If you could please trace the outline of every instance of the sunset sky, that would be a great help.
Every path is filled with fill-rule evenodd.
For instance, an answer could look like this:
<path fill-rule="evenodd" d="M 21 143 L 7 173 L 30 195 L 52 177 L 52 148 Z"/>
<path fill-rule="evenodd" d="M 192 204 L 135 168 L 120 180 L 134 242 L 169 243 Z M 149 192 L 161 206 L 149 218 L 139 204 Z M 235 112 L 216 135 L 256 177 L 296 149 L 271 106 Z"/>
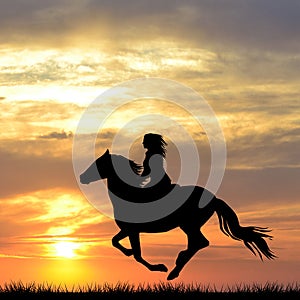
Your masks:
<path fill-rule="evenodd" d="M 152 273 L 144 267 L 111 246 L 111 237 L 119 231 L 113 220 L 93 207 L 82 193 L 73 171 L 72 146 L 78 123 L 86 108 L 102 93 L 122 82 L 139 78 L 157 77 L 172 80 L 191 88 L 204 98 L 213 110 L 222 128 L 227 148 L 227 158 L 225 174 L 217 195 L 228 203 L 238 215 L 242 225 L 265 226 L 273 229 L 274 239 L 268 243 L 279 259 L 262 262 L 240 243 L 227 237 L 220 232 L 215 214 L 203 228 L 203 232 L 210 241 L 211 246 L 197 253 L 174 282 L 194 282 L 219 286 L 229 284 L 274 281 L 289 283 L 300 280 L 300 95 L 300 3 L 296 0 L 230 0 L 226 1 L 204 0 L 177 1 L 171 0 L 42 0 L 5 0 L 0 3 L 0 104 L 1 109 L 0 156 L 1 173 L 0 194 L 0 284 L 14 280 L 75 284 L 111 282 L 152 283 L 166 280 L 166 273 Z M 197 127 L 188 112 L 158 99 L 143 99 L 119 109 L 99 136 L 97 154 L 110 147 L 113 138 L 126 124 L 131 116 L 155 113 L 172 117 L 188 131 L 197 145 L 204 174 L 197 183 L 205 185 L 205 175 L 210 162 L 210 152 L 205 130 Z M 171 271 L 178 253 L 186 247 L 185 235 L 177 229 L 167 233 L 141 235 L 143 256 L 151 262 L 165 263 Z M 178 140 L 171 140 L 167 159 L 168 173 L 175 182 L 178 175 L 176 143 L 185 143 L 178 135 Z M 140 132 L 132 145 L 125 145 L 135 161 L 141 164 L 144 154 Z M 168 139 L 175 127 L 161 122 L 161 133 Z M 157 123 L 155 117 L 140 125 L 148 132 Z M 133 129 L 123 130 L 124 136 Z M 114 98 L 107 105 L 114 105 Z"/>

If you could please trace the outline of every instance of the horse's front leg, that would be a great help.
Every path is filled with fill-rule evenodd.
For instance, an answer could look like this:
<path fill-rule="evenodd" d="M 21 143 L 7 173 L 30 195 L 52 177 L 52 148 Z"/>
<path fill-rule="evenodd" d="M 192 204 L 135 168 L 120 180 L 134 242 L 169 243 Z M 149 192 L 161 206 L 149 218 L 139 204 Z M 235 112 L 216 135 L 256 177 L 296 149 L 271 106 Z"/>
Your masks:
<path fill-rule="evenodd" d="M 128 236 L 128 233 L 124 231 L 121 230 L 120 232 L 115 235 L 112 239 L 112 245 L 118 249 L 127 256 L 129 256 L 133 254 L 133 250 L 131 249 L 129 249 L 121 245 L 119 242 L 121 240 Z"/>
<path fill-rule="evenodd" d="M 163 264 L 151 264 L 142 258 L 141 254 L 141 250 L 140 243 L 139 233 L 135 232 L 137 233 L 131 233 L 129 234 L 129 238 L 131 245 L 133 253 L 133 255 L 136 261 L 142 264 L 147 267 L 150 271 L 157 271 L 166 272 L 168 271 L 167 267 Z"/>

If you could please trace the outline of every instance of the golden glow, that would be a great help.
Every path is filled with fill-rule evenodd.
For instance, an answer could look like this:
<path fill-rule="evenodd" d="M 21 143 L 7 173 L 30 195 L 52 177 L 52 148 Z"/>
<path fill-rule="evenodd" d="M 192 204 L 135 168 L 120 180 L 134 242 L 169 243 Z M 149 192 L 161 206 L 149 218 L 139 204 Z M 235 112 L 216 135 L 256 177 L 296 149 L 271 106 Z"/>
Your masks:
<path fill-rule="evenodd" d="M 134 17 L 134 27 L 118 13 L 117 23 L 110 12 L 97 27 L 90 15 L 84 16 L 84 8 L 89 5 L 88 1 L 78 1 L 71 7 L 55 7 L 33 10 L 30 21 L 31 26 L 42 20 L 41 31 L 53 20 L 63 21 L 72 26 L 65 37 L 62 31 L 53 38 L 35 29 L 27 37 L 24 30 L 14 32 L 20 21 L 11 26 L 6 18 L 2 28 L 12 39 L 4 38 L 0 51 L 0 103 L 1 107 L 0 132 L 3 184 L 0 205 L 0 284 L 10 280 L 81 283 L 99 281 L 129 280 L 143 282 L 165 279 L 165 275 L 151 272 L 135 263 L 132 257 L 127 258 L 111 246 L 111 238 L 117 231 L 116 225 L 88 203 L 79 190 L 71 171 L 72 149 L 72 134 L 66 138 L 59 137 L 59 132 L 75 133 L 80 118 L 86 107 L 101 94 L 119 83 L 137 78 L 156 77 L 177 81 L 193 89 L 208 101 L 220 122 L 228 147 L 228 172 L 220 191 L 237 211 L 243 224 L 274 227 L 274 241 L 270 246 L 280 253 L 278 263 L 261 265 L 250 258 L 248 252 L 237 243 L 223 235 L 213 219 L 203 229 L 212 246 L 193 258 L 179 280 L 207 280 L 211 283 L 227 280 L 260 279 L 293 280 L 300 277 L 295 271 L 299 258 L 299 210 L 296 185 L 289 182 L 288 167 L 299 167 L 298 153 L 299 141 L 299 79 L 297 66 L 298 54 L 264 52 L 259 49 L 239 52 L 240 47 L 214 45 L 217 36 L 202 26 L 195 36 L 190 28 L 186 35 L 175 25 L 174 30 L 179 32 L 182 40 L 170 30 L 164 31 L 164 26 L 180 15 L 186 25 L 199 18 L 197 10 L 181 4 L 167 13 L 177 12 L 172 18 L 162 10 L 150 27 L 145 26 L 150 18 Z M 139 102 L 131 102 L 115 110 L 102 127 L 104 133 L 96 144 L 100 153 L 111 145 L 111 138 L 135 117 L 148 114 L 148 117 L 135 121 L 136 126 L 129 125 L 123 132 L 128 133 L 151 128 L 153 121 L 166 131 L 178 132 L 175 126 L 171 127 L 167 121 L 149 116 L 157 114 L 167 117 L 186 130 L 196 142 L 204 169 L 208 142 L 204 131 L 192 115 L 171 103 L 150 99 Z M 186 241 L 181 231 L 143 236 L 141 247 L 152 260 L 173 265 L 177 254 L 184 248 Z M 107 116 L 106 112 L 117 103 L 119 93 L 132 100 L 131 91 L 117 90 L 95 114 L 91 114 L 85 133 L 90 133 L 92 128 Z M 253 184 L 253 172 L 246 173 L 251 168 L 257 169 L 257 178 L 264 167 L 268 173 L 266 184 L 255 187 L 256 196 L 265 199 L 251 199 L 242 187 L 246 180 Z M 78 5 L 81 18 L 73 17 L 77 24 L 74 28 L 70 18 Z M 138 141 L 137 153 L 143 155 L 142 142 Z M 128 41 L 122 33 L 121 22 L 129 35 Z M 204 272 L 199 272 L 197 259 L 201 259 Z M 170 153 L 170 166 L 174 168 L 175 156 Z M 275 193 L 280 185 L 284 192 L 282 196 Z M 201 38 L 198 42 L 188 41 L 194 36 Z M 179 133 L 175 141 L 185 142 Z M 22 44 L 12 42 L 18 35 Z M 226 260 L 215 267 L 213 261 Z M 292 261 L 291 268 L 281 262 Z M 247 267 L 251 266 L 251 275 L 244 271 Z M 22 23 L 26 29 L 26 11 Z M 234 34 L 227 41 L 237 40 Z M 163 26 L 159 22 L 162 15 L 164 19 Z M 235 271 L 227 275 L 230 268 Z M 190 101 L 187 94 L 184 101 Z M 238 262 L 237 257 L 246 260 Z M 39 43 L 35 37 L 41 36 Z M 151 29 L 144 33 L 143 28 Z"/>
<path fill-rule="evenodd" d="M 53 245 L 55 250 L 55 256 L 57 257 L 70 258 L 74 258 L 77 256 L 76 251 L 77 250 L 80 248 L 80 244 L 69 241 L 61 241 L 57 242 Z"/>
<path fill-rule="evenodd" d="M 30 85 L 26 85 L 12 86 L 0 86 L 0 92 L 1 96 L 6 98 L 6 100 L 17 101 L 24 101 L 28 100 L 35 101 L 46 101 L 50 100 L 59 102 L 64 103 L 70 103 L 79 105 L 84 107 L 94 100 L 97 96 L 107 89 L 106 87 L 80 86 L 65 86 L 52 84 L 50 85 L 44 84 Z"/>
<path fill-rule="evenodd" d="M 129 103 L 127 103 L 115 110 L 105 121 L 102 127 L 103 130 L 114 131 L 118 132 L 120 128 L 124 127 L 124 124 L 128 124 L 132 119 L 133 114 L 137 118 L 133 126 L 126 128 L 126 130 L 137 131 L 144 127 L 146 132 L 151 125 L 153 120 L 158 121 L 166 127 L 170 126 L 170 120 L 172 120 L 181 126 L 185 128 L 185 130 L 191 134 L 196 131 L 201 131 L 199 123 L 197 123 L 197 119 L 184 109 L 175 103 L 166 100 L 146 98 L 142 98 Z M 162 116 L 160 110 L 164 112 Z"/>

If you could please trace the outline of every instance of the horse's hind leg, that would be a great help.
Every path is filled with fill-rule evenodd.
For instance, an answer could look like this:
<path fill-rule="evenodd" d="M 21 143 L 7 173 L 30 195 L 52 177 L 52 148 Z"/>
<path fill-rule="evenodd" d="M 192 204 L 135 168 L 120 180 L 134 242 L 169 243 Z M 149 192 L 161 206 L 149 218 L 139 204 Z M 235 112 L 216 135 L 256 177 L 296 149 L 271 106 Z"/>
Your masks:
<path fill-rule="evenodd" d="M 209 242 L 204 236 L 199 229 L 199 227 L 194 227 L 196 228 L 188 228 L 190 229 L 180 228 L 187 234 L 188 240 L 188 245 L 187 249 L 180 252 L 176 260 L 176 264 L 175 268 L 171 271 L 167 278 L 169 280 L 171 280 L 179 276 L 179 274 L 183 268 L 187 263 L 195 254 L 197 251 L 208 246 Z"/>
<path fill-rule="evenodd" d="M 151 264 L 142 258 L 141 253 L 140 241 L 139 237 L 139 233 L 130 233 L 129 238 L 132 248 L 134 257 L 136 261 L 142 264 L 147 267 L 150 271 L 157 271 L 166 272 L 168 271 L 167 267 L 163 264 Z"/>

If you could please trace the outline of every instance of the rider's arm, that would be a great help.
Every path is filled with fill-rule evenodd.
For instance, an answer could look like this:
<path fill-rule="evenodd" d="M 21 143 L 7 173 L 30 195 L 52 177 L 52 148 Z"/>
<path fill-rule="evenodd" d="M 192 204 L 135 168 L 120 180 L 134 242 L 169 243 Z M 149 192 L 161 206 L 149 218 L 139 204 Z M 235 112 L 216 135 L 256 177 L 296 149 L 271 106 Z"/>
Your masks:
<path fill-rule="evenodd" d="M 151 172 L 150 170 L 151 185 L 155 185 L 157 183 L 162 179 L 166 172 L 164 164 L 164 159 L 161 155 L 157 154 L 153 155 L 152 155 L 149 161 L 149 165 Z"/>

